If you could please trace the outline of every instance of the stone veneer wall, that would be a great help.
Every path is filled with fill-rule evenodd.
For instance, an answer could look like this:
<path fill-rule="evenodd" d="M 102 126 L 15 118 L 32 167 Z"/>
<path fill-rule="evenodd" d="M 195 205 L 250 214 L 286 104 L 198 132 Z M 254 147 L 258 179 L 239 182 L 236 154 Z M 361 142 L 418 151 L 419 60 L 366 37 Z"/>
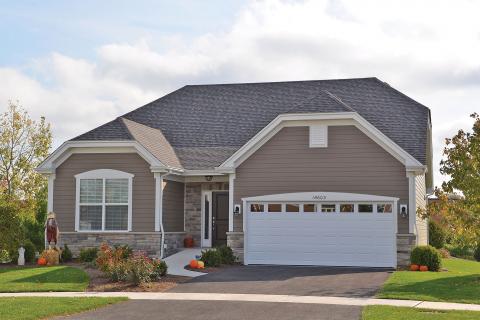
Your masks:
<path fill-rule="evenodd" d="M 242 232 L 227 232 L 227 245 L 232 248 L 232 250 L 242 264 L 244 261 L 244 233 Z"/>
<path fill-rule="evenodd" d="M 165 239 L 164 244 L 166 244 L 166 247 L 164 253 L 164 257 L 166 257 L 173 254 L 177 252 L 182 248 L 184 247 L 184 239 L 187 233 L 183 232 L 166 232 L 165 235 Z"/>
<path fill-rule="evenodd" d="M 407 266 L 410 264 L 410 254 L 413 248 L 416 244 L 416 235 L 414 234 L 397 234 L 397 263 L 398 267 L 402 267 Z"/>
<path fill-rule="evenodd" d="M 94 233 L 70 232 L 64 233 L 60 232 L 60 246 L 68 245 L 74 256 L 78 256 L 81 249 L 84 248 L 98 247 L 105 242 L 111 245 L 123 245 L 127 244 L 135 250 L 145 251 L 150 256 L 160 256 L 160 246 L 161 234 L 154 232 L 141 232 L 119 233 Z"/>
<path fill-rule="evenodd" d="M 228 183 L 224 182 L 194 182 L 190 183 L 186 183 L 185 198 L 185 228 L 186 234 L 191 235 L 195 242 L 195 246 L 200 246 L 201 242 L 201 192 L 210 190 L 215 191 L 228 191 Z"/>

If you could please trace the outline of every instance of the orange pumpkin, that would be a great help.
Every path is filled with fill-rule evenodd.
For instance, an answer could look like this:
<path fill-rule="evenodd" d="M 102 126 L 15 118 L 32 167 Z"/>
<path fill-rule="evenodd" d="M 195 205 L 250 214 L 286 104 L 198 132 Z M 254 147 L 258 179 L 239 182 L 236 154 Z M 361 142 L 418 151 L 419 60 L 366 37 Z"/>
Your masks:
<path fill-rule="evenodd" d="M 42 266 L 47 264 L 47 260 L 43 257 L 40 257 L 37 262 L 37 264 Z"/>
<path fill-rule="evenodd" d="M 419 265 L 415 264 L 411 264 L 410 269 L 412 271 L 418 271 L 420 267 Z"/>
<path fill-rule="evenodd" d="M 428 271 L 428 267 L 426 266 L 420 266 L 419 270 L 423 272 Z"/>
<path fill-rule="evenodd" d="M 196 260 L 191 260 L 190 263 L 190 267 L 194 269 L 198 268 L 198 261 Z"/>
<path fill-rule="evenodd" d="M 197 264 L 198 269 L 204 269 L 205 268 L 204 263 L 203 261 L 198 261 Z"/>

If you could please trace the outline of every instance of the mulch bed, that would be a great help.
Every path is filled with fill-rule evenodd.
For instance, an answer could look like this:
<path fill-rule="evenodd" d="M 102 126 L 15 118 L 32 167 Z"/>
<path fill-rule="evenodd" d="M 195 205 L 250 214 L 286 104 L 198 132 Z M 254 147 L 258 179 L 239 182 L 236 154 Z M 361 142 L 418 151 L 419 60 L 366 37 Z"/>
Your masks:
<path fill-rule="evenodd" d="M 190 271 L 191 271 L 203 273 L 208 273 L 215 272 L 229 268 L 241 265 L 242 264 L 236 263 L 232 265 L 222 265 L 218 267 L 207 267 L 203 269 L 195 269 L 190 267 L 190 265 L 187 265 L 183 268 Z"/>

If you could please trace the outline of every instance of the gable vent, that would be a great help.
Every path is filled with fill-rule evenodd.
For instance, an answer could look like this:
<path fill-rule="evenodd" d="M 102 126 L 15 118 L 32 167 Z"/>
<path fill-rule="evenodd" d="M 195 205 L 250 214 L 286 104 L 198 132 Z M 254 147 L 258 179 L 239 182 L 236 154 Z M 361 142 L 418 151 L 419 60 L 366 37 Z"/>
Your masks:
<path fill-rule="evenodd" d="M 311 125 L 309 128 L 309 144 L 310 148 L 326 148 L 328 145 L 328 126 L 324 125 Z"/>

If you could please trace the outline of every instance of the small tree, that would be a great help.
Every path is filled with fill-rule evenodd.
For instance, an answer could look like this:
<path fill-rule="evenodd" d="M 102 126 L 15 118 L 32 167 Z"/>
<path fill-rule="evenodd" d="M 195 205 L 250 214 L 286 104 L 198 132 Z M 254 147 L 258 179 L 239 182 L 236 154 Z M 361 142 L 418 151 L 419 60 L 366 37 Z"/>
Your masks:
<path fill-rule="evenodd" d="M 438 201 L 429 205 L 426 211 L 419 211 L 422 217 L 426 216 L 437 215 L 441 223 L 446 229 L 450 238 L 458 245 L 465 247 L 473 247 L 478 244 L 480 237 L 480 116 L 475 113 L 470 116 L 474 119 L 473 129 L 471 133 L 460 129 L 454 137 L 446 139 L 446 146 L 443 152 L 444 158 L 440 163 L 440 172 L 451 177 L 448 181 L 444 182 L 441 189 L 437 188 L 434 193 L 438 197 Z M 455 200 L 450 199 L 448 194 L 460 192 L 464 195 Z"/>
<path fill-rule="evenodd" d="M 8 201 L 21 201 L 25 204 L 30 204 L 33 208 L 35 196 L 45 185 L 45 179 L 34 170 L 48 155 L 52 140 L 50 125 L 46 123 L 45 118 L 42 116 L 38 122 L 31 119 L 26 111 L 17 103 L 9 102 L 7 110 L 0 119 L 0 194 Z"/>

